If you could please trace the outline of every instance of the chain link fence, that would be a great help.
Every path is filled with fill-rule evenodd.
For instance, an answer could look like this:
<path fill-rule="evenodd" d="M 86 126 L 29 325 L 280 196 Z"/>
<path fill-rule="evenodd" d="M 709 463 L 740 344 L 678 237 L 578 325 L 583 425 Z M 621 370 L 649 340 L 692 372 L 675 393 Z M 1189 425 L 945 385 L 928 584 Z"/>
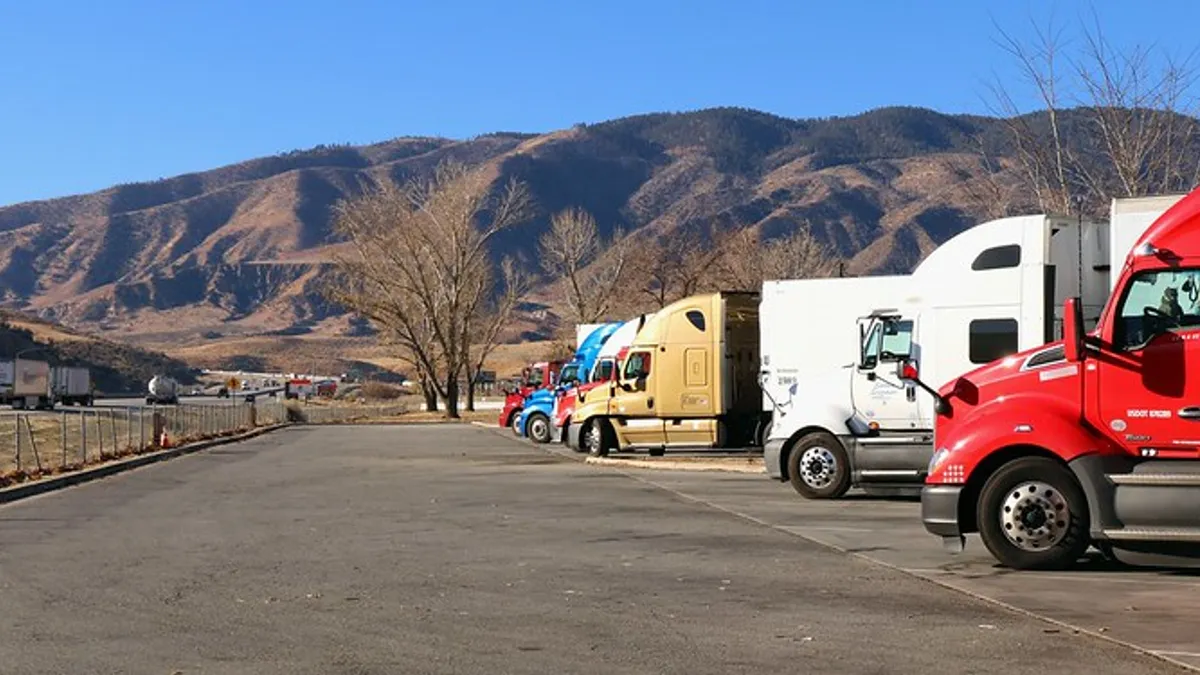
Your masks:
<path fill-rule="evenodd" d="M 183 404 L 172 406 L 68 408 L 53 412 L 0 412 L 0 485 L 29 476 L 74 470 L 93 464 L 197 441 L 232 436 L 257 428 L 286 424 L 321 424 L 348 423 L 400 414 L 407 410 L 405 406 L 314 406 L 269 401 L 256 404 L 237 402 L 213 404 Z"/>

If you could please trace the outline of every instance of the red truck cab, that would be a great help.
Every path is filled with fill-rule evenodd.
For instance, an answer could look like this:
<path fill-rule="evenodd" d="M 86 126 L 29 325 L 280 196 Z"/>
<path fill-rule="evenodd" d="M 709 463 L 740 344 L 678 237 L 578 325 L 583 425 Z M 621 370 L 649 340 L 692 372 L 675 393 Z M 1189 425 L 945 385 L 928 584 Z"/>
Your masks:
<path fill-rule="evenodd" d="M 525 400 L 532 392 L 542 388 L 553 387 L 556 381 L 564 361 L 551 361 L 535 362 L 524 368 L 520 378 L 513 389 L 506 390 L 504 405 L 499 416 L 498 422 L 501 427 L 513 427 L 523 409 Z"/>
<path fill-rule="evenodd" d="M 922 495 L 922 520 L 927 531 L 943 537 L 949 549 L 962 551 L 967 533 L 978 532 L 986 547 L 1004 565 L 1018 569 L 1061 569 L 1075 564 L 1091 544 L 1123 562 L 1192 566 L 1200 561 L 1200 302 L 1200 188 L 1170 207 L 1146 230 L 1130 252 L 1094 332 L 1085 335 L 1078 298 L 1065 301 L 1063 340 L 995 361 L 954 379 L 936 392 L 920 381 L 912 363 L 901 363 L 898 373 L 936 396 L 935 447 Z"/>
<path fill-rule="evenodd" d="M 553 427 L 552 432 L 560 438 L 561 442 L 566 443 L 568 427 L 580 394 L 586 397 L 587 393 L 608 382 L 616 380 L 620 366 L 628 352 L 628 347 L 622 347 L 615 357 L 603 357 L 598 360 L 594 368 L 592 380 L 567 390 L 560 394 L 556 402 L 552 423 Z"/>

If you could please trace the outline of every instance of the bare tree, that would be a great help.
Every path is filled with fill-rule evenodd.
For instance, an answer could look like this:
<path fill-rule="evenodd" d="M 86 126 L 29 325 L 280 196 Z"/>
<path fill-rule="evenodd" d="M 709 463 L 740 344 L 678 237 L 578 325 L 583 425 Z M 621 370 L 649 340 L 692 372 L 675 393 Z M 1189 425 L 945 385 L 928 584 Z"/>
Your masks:
<path fill-rule="evenodd" d="M 473 346 L 475 339 L 494 340 L 499 331 L 487 329 L 501 312 L 489 307 L 495 288 L 489 245 L 496 235 L 529 217 L 531 201 L 525 184 L 512 179 L 497 192 L 490 173 L 455 162 L 442 162 L 428 178 L 416 179 L 401 187 L 386 183 L 336 205 L 334 227 L 349 242 L 350 254 L 337 257 L 341 280 L 352 280 L 334 293 L 342 304 L 381 324 L 410 350 L 419 370 L 428 374 L 450 418 L 458 418 L 459 381 L 472 370 L 472 353 L 488 352 L 493 345 Z"/>
<path fill-rule="evenodd" d="M 504 328 L 510 324 L 518 305 L 530 290 L 529 276 L 511 259 L 504 259 L 500 265 L 502 284 L 502 292 L 497 296 L 487 298 L 485 303 L 479 310 L 473 333 L 468 341 L 467 390 L 466 406 L 468 411 L 474 411 L 475 388 L 478 383 L 478 378 L 487 360 L 497 345 Z"/>
<path fill-rule="evenodd" d="M 1035 39 L 1025 44 L 999 29 L 1000 44 L 1015 61 L 1024 80 L 1032 86 L 1042 107 L 1041 114 L 1022 114 L 1003 82 L 993 85 L 992 90 L 1019 164 L 1023 186 L 1034 194 L 1041 210 L 1069 214 L 1082 210 L 1103 212 L 1112 198 L 1191 190 L 1200 178 L 1200 123 L 1193 117 L 1198 107 L 1194 89 L 1196 71 L 1190 57 L 1180 60 L 1167 55 L 1157 60 L 1151 50 L 1137 45 L 1123 52 L 1114 48 L 1096 24 L 1095 30 L 1085 29 L 1081 48 L 1070 51 L 1061 31 L 1035 26 Z"/>
<path fill-rule="evenodd" d="M 562 285 L 568 318 L 573 323 L 594 323 L 608 316 L 613 307 L 625 275 L 629 242 L 620 229 L 616 230 L 609 242 L 602 241 L 594 217 L 583 208 L 570 208 L 553 215 L 549 231 L 542 236 L 539 247 L 541 265 L 545 271 Z M 603 251 L 603 263 L 595 264 Z"/>
<path fill-rule="evenodd" d="M 815 238 L 807 228 L 799 228 L 789 236 L 763 241 L 758 230 L 747 228 L 727 237 L 722 243 L 722 256 L 716 272 L 726 288 L 741 290 L 758 290 L 766 280 L 827 277 L 836 274 L 842 261 L 834 252 Z"/>

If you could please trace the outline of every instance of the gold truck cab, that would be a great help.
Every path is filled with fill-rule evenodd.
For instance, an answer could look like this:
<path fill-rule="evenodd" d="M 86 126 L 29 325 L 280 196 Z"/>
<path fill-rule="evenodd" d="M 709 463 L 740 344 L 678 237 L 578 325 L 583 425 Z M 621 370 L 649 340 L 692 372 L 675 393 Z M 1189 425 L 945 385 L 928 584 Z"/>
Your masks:
<path fill-rule="evenodd" d="M 667 306 L 650 318 L 632 341 L 618 380 L 589 393 L 587 400 L 576 408 L 567 444 L 598 456 L 606 455 L 611 451 L 645 449 L 658 456 L 670 448 L 744 447 L 751 444 L 763 414 L 759 381 L 758 292 L 722 292 L 690 296 Z"/>

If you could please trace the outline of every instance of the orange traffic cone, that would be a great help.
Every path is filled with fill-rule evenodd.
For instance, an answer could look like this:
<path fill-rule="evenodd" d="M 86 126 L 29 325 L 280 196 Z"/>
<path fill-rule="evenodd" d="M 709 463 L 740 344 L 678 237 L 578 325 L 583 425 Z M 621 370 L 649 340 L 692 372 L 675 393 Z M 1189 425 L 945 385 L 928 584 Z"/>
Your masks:
<path fill-rule="evenodd" d="M 170 448 L 170 443 L 166 429 L 163 429 L 161 434 L 159 446 L 163 448 Z"/>

